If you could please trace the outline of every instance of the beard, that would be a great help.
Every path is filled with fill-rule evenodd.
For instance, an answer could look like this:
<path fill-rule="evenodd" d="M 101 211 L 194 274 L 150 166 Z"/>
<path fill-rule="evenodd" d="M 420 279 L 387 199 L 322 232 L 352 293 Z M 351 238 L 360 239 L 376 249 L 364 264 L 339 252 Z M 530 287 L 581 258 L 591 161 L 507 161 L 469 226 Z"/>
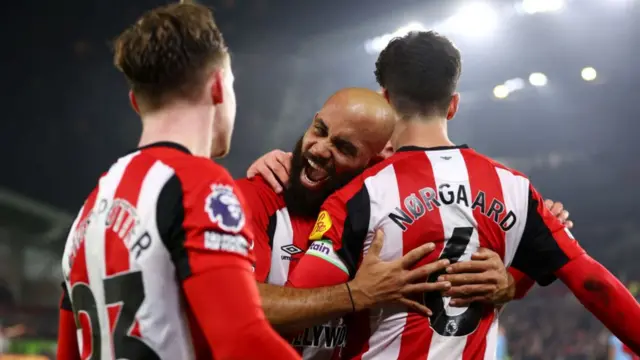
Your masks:
<path fill-rule="evenodd" d="M 335 168 L 325 168 L 327 161 L 302 150 L 303 137 L 301 137 L 296 144 L 292 154 L 290 178 L 290 182 L 289 187 L 285 189 L 283 194 L 289 213 L 294 215 L 314 218 L 318 216 L 322 204 L 330 195 L 351 181 L 351 180 L 364 171 L 364 169 L 338 174 L 336 173 Z M 324 181 L 323 185 L 320 189 L 312 190 L 305 187 L 300 178 L 303 172 L 308 165 L 307 158 L 323 167 L 328 172 L 328 179 Z"/>

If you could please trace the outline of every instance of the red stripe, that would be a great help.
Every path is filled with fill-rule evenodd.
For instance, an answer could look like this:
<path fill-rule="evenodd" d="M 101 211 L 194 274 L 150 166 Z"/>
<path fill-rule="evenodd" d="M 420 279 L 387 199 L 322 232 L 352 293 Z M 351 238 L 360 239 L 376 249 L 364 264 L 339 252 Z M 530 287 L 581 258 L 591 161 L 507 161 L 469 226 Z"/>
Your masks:
<path fill-rule="evenodd" d="M 425 152 L 417 153 L 413 152 L 403 160 L 395 162 L 393 166 L 395 170 L 401 206 L 404 211 L 408 212 L 402 200 L 414 193 L 420 198 L 419 190 L 425 187 L 437 188 L 432 166 Z M 436 241 L 436 250 L 420 262 L 417 266 L 423 265 L 434 261 L 438 258 L 444 247 L 444 232 L 443 225 L 438 207 L 433 206 L 431 211 L 425 209 L 425 214 L 407 228 L 403 235 L 403 255 L 428 241 Z M 410 312 L 407 317 L 405 327 L 402 333 L 400 349 L 398 359 L 412 359 L 427 359 L 433 334 L 428 320 L 422 316 Z"/>
<path fill-rule="evenodd" d="M 151 167 L 156 161 L 153 157 L 142 155 L 133 157 L 124 172 L 115 192 L 111 208 L 107 216 L 108 224 L 105 228 L 105 258 L 106 276 L 110 276 L 130 270 L 129 250 L 125 243 L 128 239 L 137 219 L 136 209 L 143 182 Z M 113 330 L 121 309 L 121 304 L 107 305 L 110 329 Z M 137 319 L 128 335 L 142 337 Z"/>
<path fill-rule="evenodd" d="M 89 196 L 85 203 L 74 231 L 76 232 L 75 236 L 83 236 L 80 240 L 80 246 L 76 250 L 75 254 L 70 257 L 71 266 L 69 276 L 69 281 L 71 288 L 78 283 L 83 283 L 89 286 L 89 278 L 86 263 L 84 228 L 87 223 L 87 219 L 95 204 L 98 192 L 97 187 Z M 91 324 L 88 315 L 83 312 L 78 314 L 81 330 L 82 328 L 82 350 L 81 359 L 89 359 L 93 350 L 91 336 Z"/>
<path fill-rule="evenodd" d="M 491 203 L 494 199 L 505 204 L 500 179 L 497 173 L 495 166 L 471 150 L 462 150 L 461 152 L 465 161 L 469 177 L 469 181 L 471 192 L 471 203 L 480 190 L 485 193 L 485 212 L 488 212 Z M 486 216 L 481 209 L 476 207 L 473 210 L 474 217 L 478 224 L 478 231 L 480 246 L 488 248 L 498 253 L 504 260 L 505 248 L 505 233 L 493 219 Z M 505 206 L 505 209 L 498 219 L 502 219 L 508 210 Z"/>
<path fill-rule="evenodd" d="M 470 201 L 471 203 L 480 190 L 485 193 L 485 213 L 481 209 L 477 207 L 473 209 L 473 215 L 478 224 L 477 230 L 479 237 L 480 246 L 491 249 L 499 254 L 504 260 L 505 248 L 505 234 L 496 222 L 485 214 L 488 211 L 491 203 L 494 199 L 505 205 L 500 179 L 493 164 L 471 150 L 461 150 L 468 171 L 471 194 Z M 494 313 L 488 313 L 482 319 L 478 329 L 467 337 L 467 340 L 463 354 L 463 360 L 483 359 L 486 349 L 487 343 L 486 338 L 493 319 L 495 315 Z M 499 218 L 501 219 L 508 210 L 506 208 Z"/>

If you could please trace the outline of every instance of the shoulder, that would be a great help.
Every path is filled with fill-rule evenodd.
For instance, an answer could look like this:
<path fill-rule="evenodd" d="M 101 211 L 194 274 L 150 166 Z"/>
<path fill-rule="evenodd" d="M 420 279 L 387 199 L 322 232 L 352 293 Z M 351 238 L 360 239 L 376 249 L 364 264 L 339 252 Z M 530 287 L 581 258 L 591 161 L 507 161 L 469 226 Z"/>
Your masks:
<path fill-rule="evenodd" d="M 246 209 L 245 200 L 229 172 L 222 166 L 209 159 L 184 154 L 183 156 L 161 160 L 173 169 L 175 175 L 167 184 L 164 190 L 165 198 L 175 199 L 183 210 L 185 218 L 191 218 L 190 222 L 202 224 L 213 223 L 222 231 L 230 233 L 237 233 L 243 231 L 246 221 L 245 211 Z"/>
<path fill-rule="evenodd" d="M 472 149 L 462 149 L 461 152 L 466 162 L 474 165 L 485 166 L 493 169 L 500 174 L 515 176 L 528 179 L 528 177 L 523 173 L 510 167 L 495 159 L 480 153 L 479 153 Z"/>
<path fill-rule="evenodd" d="M 258 197 L 264 201 L 268 201 L 279 204 L 280 207 L 284 206 L 284 201 L 282 195 L 276 193 L 266 181 L 260 176 L 256 176 L 250 179 L 244 178 L 235 180 L 235 183 L 239 190 L 248 198 L 253 198 Z"/>

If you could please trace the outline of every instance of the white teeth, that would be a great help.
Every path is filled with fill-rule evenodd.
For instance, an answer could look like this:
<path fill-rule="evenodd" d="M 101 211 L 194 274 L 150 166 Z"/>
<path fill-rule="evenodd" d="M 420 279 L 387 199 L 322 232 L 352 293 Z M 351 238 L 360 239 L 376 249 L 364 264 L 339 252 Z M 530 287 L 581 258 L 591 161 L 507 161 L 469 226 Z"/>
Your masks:
<path fill-rule="evenodd" d="M 316 163 L 309 159 L 307 160 L 309 164 L 313 169 L 320 170 L 324 170 L 323 168 Z"/>

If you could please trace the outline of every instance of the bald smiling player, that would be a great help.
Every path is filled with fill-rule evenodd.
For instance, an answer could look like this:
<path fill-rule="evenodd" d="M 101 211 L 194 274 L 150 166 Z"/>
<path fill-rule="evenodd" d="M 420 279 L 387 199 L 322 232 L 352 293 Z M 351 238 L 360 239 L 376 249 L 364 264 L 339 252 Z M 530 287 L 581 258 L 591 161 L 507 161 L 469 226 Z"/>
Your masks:
<path fill-rule="evenodd" d="M 302 330 L 293 341 L 293 345 L 308 359 L 329 359 L 344 343 L 347 331 L 340 321 L 320 325 L 324 322 L 354 311 L 391 301 L 399 301 L 422 313 L 429 312 L 424 306 L 405 297 L 409 293 L 428 291 L 443 291 L 448 289 L 447 282 L 410 284 L 447 265 L 445 261 L 409 271 L 417 261 L 434 248 L 430 244 L 398 261 L 386 263 L 381 261 L 373 254 L 367 258 L 362 269 L 348 285 L 306 290 L 284 288 L 289 272 L 295 268 L 298 259 L 308 248 L 308 234 L 312 231 L 319 207 L 328 196 L 348 182 L 366 167 L 369 162 L 385 145 L 394 128 L 395 114 L 383 97 L 367 89 L 350 88 L 341 90 L 329 98 L 322 108 L 314 117 L 311 127 L 297 143 L 294 151 L 296 160 L 292 163 L 296 178 L 284 192 L 278 194 L 260 177 L 235 181 L 252 209 L 251 224 L 255 237 L 254 251 L 256 256 L 255 270 L 266 316 L 277 330 L 285 334 L 293 334 Z"/>
<path fill-rule="evenodd" d="M 413 262 L 382 263 L 374 254 L 369 254 L 349 288 L 345 286 L 307 290 L 281 288 L 308 245 L 308 234 L 312 231 L 321 203 L 332 193 L 358 174 L 373 160 L 377 158 L 387 142 L 395 125 L 395 114 L 382 96 L 368 89 L 349 88 L 341 90 L 329 98 L 323 107 L 314 117 L 309 128 L 296 144 L 293 156 L 278 157 L 272 153 L 260 159 L 251 171 L 263 172 L 264 177 L 236 181 L 252 209 L 254 232 L 256 237 L 255 250 L 257 261 L 255 267 L 256 274 L 260 287 L 265 313 L 274 327 L 282 332 L 300 330 L 305 326 L 316 325 L 301 333 L 294 339 L 293 345 L 303 352 L 305 359 L 329 358 L 336 347 L 344 345 L 345 329 L 341 322 L 320 325 L 323 321 L 383 302 L 399 298 L 410 290 L 419 294 L 428 284 L 410 285 L 406 282 L 419 277 L 409 276 L 406 267 Z M 470 300 L 509 301 L 515 291 L 497 254 L 484 250 L 477 257 L 478 261 L 466 263 L 470 272 L 483 272 L 467 278 L 458 279 L 449 294 L 462 304 Z M 271 166 L 287 185 L 286 189 L 272 189 L 270 185 L 281 186 L 273 179 L 274 175 L 265 165 Z M 450 287 L 447 282 L 433 284 L 427 291 L 445 291 Z M 416 310 L 426 314 L 430 311 L 422 305 L 402 299 Z M 446 264 L 441 262 L 430 269 L 421 269 L 422 275 Z M 568 214 L 559 208 L 558 213 L 565 218 Z"/>

